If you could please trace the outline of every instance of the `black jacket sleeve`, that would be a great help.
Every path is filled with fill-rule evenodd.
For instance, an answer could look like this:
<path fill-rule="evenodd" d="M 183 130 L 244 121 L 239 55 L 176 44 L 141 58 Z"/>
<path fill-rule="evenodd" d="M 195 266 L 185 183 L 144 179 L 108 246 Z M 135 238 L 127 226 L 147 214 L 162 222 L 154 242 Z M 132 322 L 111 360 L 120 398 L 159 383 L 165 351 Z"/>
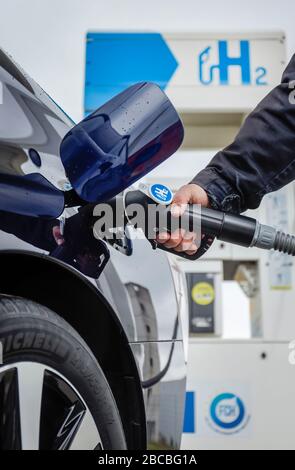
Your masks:
<path fill-rule="evenodd" d="M 236 212 L 241 212 L 249 208 L 254 208 L 258 207 L 264 195 L 280 188 L 295 179 L 295 56 L 294 54 L 283 75 L 281 83 L 269 93 L 247 117 L 233 143 L 223 150 L 217 153 L 205 169 L 198 173 L 192 181 L 205 189 L 209 196 L 213 207 Z"/>

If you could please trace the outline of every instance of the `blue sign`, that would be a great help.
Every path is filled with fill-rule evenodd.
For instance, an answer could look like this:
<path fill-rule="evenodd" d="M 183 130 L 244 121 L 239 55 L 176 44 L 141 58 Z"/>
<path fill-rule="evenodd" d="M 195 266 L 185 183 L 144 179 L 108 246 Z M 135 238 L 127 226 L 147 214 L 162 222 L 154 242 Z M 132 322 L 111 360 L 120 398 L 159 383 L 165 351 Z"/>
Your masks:
<path fill-rule="evenodd" d="M 212 47 L 210 46 L 206 47 L 199 55 L 199 81 L 204 85 L 209 85 L 213 83 L 214 79 L 218 78 L 218 83 L 221 85 L 229 85 L 229 72 L 232 67 L 238 67 L 241 72 L 241 85 L 250 85 L 252 82 L 251 78 L 250 55 L 250 44 L 248 40 L 243 40 L 239 41 L 240 49 L 240 55 L 236 57 L 231 57 L 228 52 L 228 41 L 224 40 L 217 41 L 218 53 L 218 63 L 211 63 L 211 57 Z M 257 67 L 255 70 L 255 75 L 253 78 L 255 85 L 268 85 L 264 78 L 267 73 L 266 69 L 263 67 Z"/>
<path fill-rule="evenodd" d="M 220 428 L 230 430 L 236 428 L 243 422 L 245 415 L 245 407 L 241 399 L 237 396 L 231 393 L 224 393 L 217 396 L 212 402 L 210 408 L 210 415 L 213 422 Z"/>
<path fill-rule="evenodd" d="M 189 392 L 186 392 L 185 411 L 184 416 L 184 423 L 183 432 L 186 433 L 195 433 L 195 393 L 191 391 L 187 391 Z"/>
<path fill-rule="evenodd" d="M 179 65 L 161 34 L 157 33 L 93 33 L 89 32 L 87 36 L 86 61 L 85 98 L 85 114 L 89 114 L 117 94 L 129 86 L 142 81 L 154 82 L 164 89 Z"/>
<path fill-rule="evenodd" d="M 166 186 L 162 184 L 154 184 L 149 187 L 149 193 L 152 198 L 157 202 L 163 204 L 168 205 L 172 202 L 173 198 L 173 194 L 169 187 Z"/>

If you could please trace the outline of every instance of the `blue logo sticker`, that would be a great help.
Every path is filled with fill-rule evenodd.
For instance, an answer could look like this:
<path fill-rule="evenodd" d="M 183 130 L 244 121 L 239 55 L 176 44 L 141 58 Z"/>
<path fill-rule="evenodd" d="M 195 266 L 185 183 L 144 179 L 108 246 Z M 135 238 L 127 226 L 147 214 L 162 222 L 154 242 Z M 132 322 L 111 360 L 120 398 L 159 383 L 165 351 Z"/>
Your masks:
<path fill-rule="evenodd" d="M 149 192 L 151 197 L 157 202 L 163 204 L 168 205 L 172 202 L 173 196 L 173 194 L 169 187 L 166 186 L 162 184 L 154 184 L 149 187 Z"/>
<path fill-rule="evenodd" d="M 245 417 L 245 407 L 241 399 L 237 396 L 231 393 L 224 393 L 217 396 L 212 402 L 210 408 L 210 413 L 212 421 L 219 427 L 226 430 L 231 430 L 238 427 L 243 421 Z"/>

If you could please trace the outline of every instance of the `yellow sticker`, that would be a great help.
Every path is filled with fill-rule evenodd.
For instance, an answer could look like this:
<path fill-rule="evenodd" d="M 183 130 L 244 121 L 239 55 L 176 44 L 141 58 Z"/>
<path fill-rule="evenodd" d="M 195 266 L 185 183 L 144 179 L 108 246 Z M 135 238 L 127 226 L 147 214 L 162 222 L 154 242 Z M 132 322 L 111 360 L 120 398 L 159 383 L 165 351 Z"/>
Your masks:
<path fill-rule="evenodd" d="M 215 295 L 213 286 L 210 284 L 206 282 L 200 282 L 196 284 L 195 284 L 191 292 L 192 298 L 194 302 L 200 305 L 208 305 L 212 303 L 214 299 Z"/>

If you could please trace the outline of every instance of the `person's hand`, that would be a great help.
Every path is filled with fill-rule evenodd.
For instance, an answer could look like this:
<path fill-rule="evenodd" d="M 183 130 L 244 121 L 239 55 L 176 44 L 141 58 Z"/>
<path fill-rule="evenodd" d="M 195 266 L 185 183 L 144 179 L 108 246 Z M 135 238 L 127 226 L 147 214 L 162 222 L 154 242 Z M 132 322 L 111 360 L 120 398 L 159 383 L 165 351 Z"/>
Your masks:
<path fill-rule="evenodd" d="M 186 208 L 187 204 L 199 204 L 206 207 L 210 206 L 208 196 L 204 189 L 197 185 L 192 183 L 181 187 L 177 192 L 174 197 L 171 209 L 171 212 L 174 217 L 180 217 Z M 184 252 L 189 255 L 195 254 L 198 248 L 196 241 L 196 234 L 192 232 L 185 232 L 182 228 L 170 234 L 166 232 L 159 233 L 157 237 L 157 242 L 164 245 L 167 248 L 171 248 L 178 252 Z"/>
<path fill-rule="evenodd" d="M 65 241 L 63 236 L 62 234 L 59 226 L 54 226 L 52 229 L 52 234 L 57 245 L 59 246 L 63 245 Z"/>

